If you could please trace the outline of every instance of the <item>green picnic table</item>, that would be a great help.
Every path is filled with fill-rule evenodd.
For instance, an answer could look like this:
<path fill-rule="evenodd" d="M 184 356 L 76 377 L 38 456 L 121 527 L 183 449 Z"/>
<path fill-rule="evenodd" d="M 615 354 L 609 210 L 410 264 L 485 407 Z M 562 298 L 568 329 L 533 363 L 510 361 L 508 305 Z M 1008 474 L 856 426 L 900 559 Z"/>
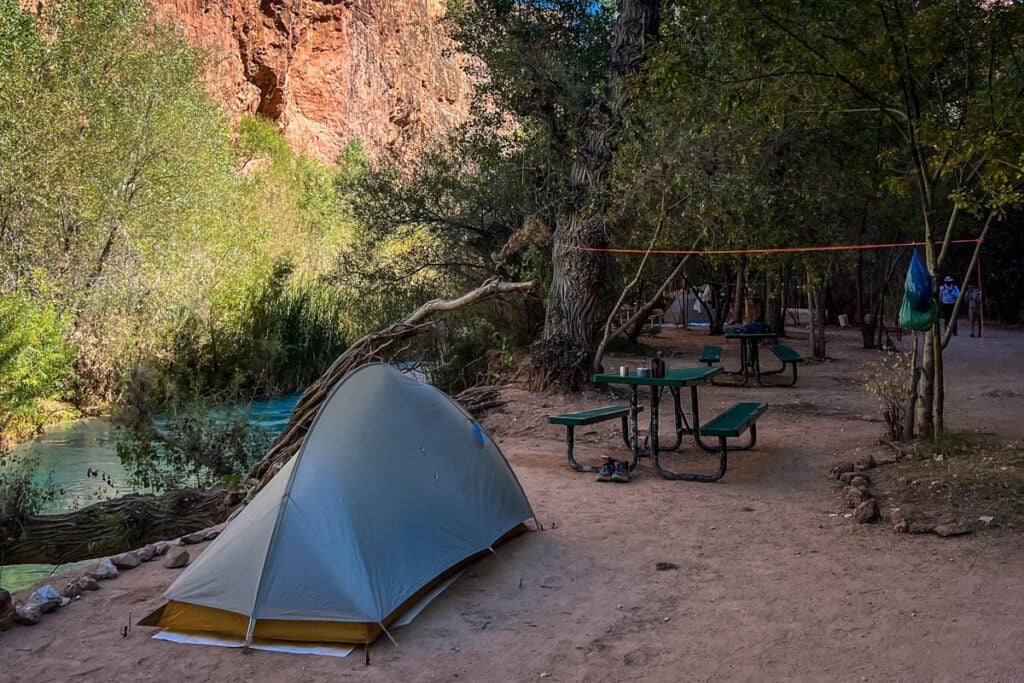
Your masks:
<path fill-rule="evenodd" d="M 662 478 L 701 481 L 708 480 L 706 475 L 673 472 L 662 467 L 660 462 L 659 425 L 659 406 L 662 389 L 668 388 L 673 398 L 676 440 L 667 450 L 676 450 L 681 446 L 684 433 L 693 435 L 695 444 L 702 449 L 711 452 L 719 450 L 704 443 L 700 437 L 698 386 L 704 381 L 722 371 L 722 367 L 670 368 L 662 378 L 642 377 L 632 374 L 625 376 L 609 373 L 593 375 L 592 382 L 600 384 L 624 385 L 630 387 L 629 438 L 631 452 L 630 471 L 635 468 L 640 456 L 638 437 L 638 390 L 640 386 L 650 387 L 651 398 L 649 439 L 651 460 L 655 470 Z M 690 387 L 690 422 L 682 410 L 680 391 L 683 387 Z"/>
<path fill-rule="evenodd" d="M 740 370 L 735 372 L 725 371 L 729 375 L 739 375 L 743 378 L 737 383 L 725 384 L 729 386 L 745 386 L 753 376 L 756 380 L 759 386 L 794 386 L 797 380 L 797 364 L 802 363 L 804 359 L 788 345 L 778 343 L 777 333 L 770 330 L 759 332 L 748 332 L 740 328 L 730 328 L 725 331 L 725 338 L 729 340 L 739 340 L 741 345 Z M 764 340 L 776 342 L 768 347 L 781 363 L 781 368 L 776 370 L 761 370 L 760 347 Z M 792 367 L 792 378 L 787 384 L 765 384 L 762 377 L 783 373 L 788 365 Z"/>
<path fill-rule="evenodd" d="M 741 348 L 740 370 L 733 372 L 725 371 L 731 375 L 740 375 L 743 379 L 735 386 L 745 386 L 751 377 L 755 377 L 759 385 L 761 382 L 760 355 L 759 351 L 761 342 L 765 340 L 777 340 L 777 334 L 771 331 L 761 332 L 745 332 L 740 328 L 726 329 L 725 336 L 726 340 L 739 340 Z"/>

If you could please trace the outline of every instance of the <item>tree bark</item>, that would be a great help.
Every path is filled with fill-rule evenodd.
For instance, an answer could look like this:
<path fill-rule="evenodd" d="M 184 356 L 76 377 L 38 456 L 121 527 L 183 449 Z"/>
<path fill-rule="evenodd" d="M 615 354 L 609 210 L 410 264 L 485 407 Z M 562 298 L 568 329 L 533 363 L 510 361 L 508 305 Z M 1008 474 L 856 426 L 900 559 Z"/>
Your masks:
<path fill-rule="evenodd" d="M 234 502 L 233 496 L 225 486 L 219 486 L 205 491 L 172 491 L 159 496 L 149 495 L 130 495 L 97 503 L 69 513 L 8 518 L 0 530 L 0 564 L 44 563 L 57 564 L 89 559 L 131 550 L 155 541 L 173 538 L 217 524 L 226 519 Z"/>
<path fill-rule="evenodd" d="M 917 386 L 916 413 L 915 419 L 917 435 L 921 438 L 930 439 L 935 436 L 933 406 L 934 408 L 934 364 L 935 360 L 934 347 L 934 341 L 937 336 L 937 322 L 930 331 L 925 333 L 925 340 Z"/>
<path fill-rule="evenodd" d="M 628 102 L 623 80 L 641 70 L 649 48 L 658 38 L 660 0 L 618 0 L 618 12 L 613 31 L 611 65 L 602 100 L 585 143 L 572 161 L 566 196 L 557 213 L 552 252 L 553 270 L 543 337 L 533 348 L 534 370 L 531 383 L 538 390 L 554 385 L 571 390 L 581 386 L 587 379 L 593 356 L 592 342 L 598 327 L 597 304 L 606 269 L 606 256 L 585 249 L 606 247 L 605 202 L 601 197 L 613 159 L 612 140 L 621 128 L 622 114 Z"/>
<path fill-rule="evenodd" d="M 912 355 L 913 361 L 909 387 L 910 390 L 904 415 L 904 422 L 902 440 L 907 441 L 913 440 L 915 432 L 917 401 L 917 390 L 921 368 L 919 360 L 918 345 L 919 347 L 918 334 L 912 331 L 913 337 Z"/>
<path fill-rule="evenodd" d="M 808 278 L 809 324 L 811 348 L 811 354 L 813 358 L 821 360 L 827 358 L 827 346 L 825 332 L 825 316 L 823 291 L 825 287 L 824 283 L 814 283 L 809 273 Z"/>
<path fill-rule="evenodd" d="M 745 281 L 747 263 L 746 256 L 744 256 L 736 275 L 734 295 L 732 301 L 733 323 L 738 325 L 745 323 L 745 298 L 744 294 L 746 286 Z"/>

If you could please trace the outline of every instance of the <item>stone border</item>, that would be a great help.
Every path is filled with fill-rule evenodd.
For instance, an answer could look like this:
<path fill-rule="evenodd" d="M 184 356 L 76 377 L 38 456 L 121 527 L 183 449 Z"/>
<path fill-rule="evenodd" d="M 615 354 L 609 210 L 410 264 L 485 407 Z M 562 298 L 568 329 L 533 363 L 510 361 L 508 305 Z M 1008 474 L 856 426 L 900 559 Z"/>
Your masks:
<path fill-rule="evenodd" d="M 226 526 L 225 522 L 172 540 L 152 543 L 139 549 L 104 558 L 94 567 L 89 569 L 83 574 L 67 582 L 63 589 L 59 591 L 51 584 L 47 583 L 35 589 L 24 602 L 14 603 L 10 592 L 0 588 L 0 632 L 7 631 L 16 625 L 31 626 L 39 623 L 42 616 L 81 598 L 85 592 L 100 590 L 102 581 L 116 579 L 122 571 L 127 571 L 166 555 L 163 566 L 170 569 L 186 567 L 190 560 L 190 554 L 183 546 L 193 545 L 216 539 Z"/>

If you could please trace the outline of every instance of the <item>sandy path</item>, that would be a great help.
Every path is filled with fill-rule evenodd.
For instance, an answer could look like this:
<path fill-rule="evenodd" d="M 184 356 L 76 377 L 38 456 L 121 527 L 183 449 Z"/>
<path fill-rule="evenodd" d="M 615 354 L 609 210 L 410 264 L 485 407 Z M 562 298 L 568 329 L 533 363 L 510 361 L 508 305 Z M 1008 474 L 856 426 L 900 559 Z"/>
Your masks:
<path fill-rule="evenodd" d="M 440 680 L 551 680 L 1024 680 L 1024 544 L 1020 535 L 990 532 L 954 539 L 898 535 L 881 526 L 861 527 L 837 514 L 844 511 L 824 475 L 834 462 L 881 450 L 873 443 L 881 431 L 874 403 L 859 390 L 856 369 L 871 354 L 857 349 L 856 332 L 832 337 L 833 362 L 804 368 L 796 390 L 706 388 L 701 394 L 705 414 L 736 399 L 768 401 L 773 406 L 762 419 L 758 450 L 732 457 L 727 477 L 713 485 L 660 480 L 644 464 L 630 485 L 599 484 L 566 468 L 560 430 L 543 424 L 546 413 L 608 401 L 606 397 L 521 396 L 515 407 L 488 420 L 547 530 L 517 538 L 475 565 L 410 626 L 398 632 L 399 648 L 383 640 L 373 647 L 370 668 L 359 652 L 344 660 L 189 647 L 148 640 L 151 630 L 138 627 L 126 640 L 117 632 L 130 613 L 137 618 L 159 603 L 159 595 L 177 572 L 152 563 L 127 573 L 36 626 L 0 634 L 0 681 L 113 680 L 227 681 Z M 1024 333 L 992 330 L 983 348 L 970 338 L 957 339 L 949 354 L 949 426 L 1021 439 L 1024 396 L 1006 396 L 1024 379 Z M 579 458 L 616 448 L 615 425 L 606 423 L 578 440 Z M 700 336 L 671 333 L 656 343 L 683 350 L 683 360 L 669 359 L 669 365 L 691 365 Z M 679 569 L 657 572 L 656 562 L 673 562 Z M 736 351 L 726 346 L 727 365 Z"/>

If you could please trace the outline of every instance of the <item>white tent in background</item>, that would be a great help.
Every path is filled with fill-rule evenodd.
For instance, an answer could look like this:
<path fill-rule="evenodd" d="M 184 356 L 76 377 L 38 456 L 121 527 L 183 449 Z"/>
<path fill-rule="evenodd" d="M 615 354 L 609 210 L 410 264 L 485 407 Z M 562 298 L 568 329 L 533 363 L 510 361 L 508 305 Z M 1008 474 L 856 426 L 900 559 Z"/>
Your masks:
<path fill-rule="evenodd" d="M 692 324 L 706 326 L 710 322 L 706 312 L 693 292 L 685 291 L 679 291 L 665 312 L 665 322 L 676 325 Z M 705 285 L 700 292 L 701 297 L 706 297 L 705 302 L 713 312 L 713 299 L 710 285 Z"/>
<path fill-rule="evenodd" d="M 196 631 L 291 641 L 369 643 L 435 585 L 507 537 L 525 529 L 522 523 L 534 515 L 522 488 L 498 447 L 457 403 L 438 389 L 407 377 L 387 364 L 370 364 L 349 373 L 324 402 L 300 450 L 209 547 L 164 593 L 167 603 L 142 622 L 182 631 Z"/>

